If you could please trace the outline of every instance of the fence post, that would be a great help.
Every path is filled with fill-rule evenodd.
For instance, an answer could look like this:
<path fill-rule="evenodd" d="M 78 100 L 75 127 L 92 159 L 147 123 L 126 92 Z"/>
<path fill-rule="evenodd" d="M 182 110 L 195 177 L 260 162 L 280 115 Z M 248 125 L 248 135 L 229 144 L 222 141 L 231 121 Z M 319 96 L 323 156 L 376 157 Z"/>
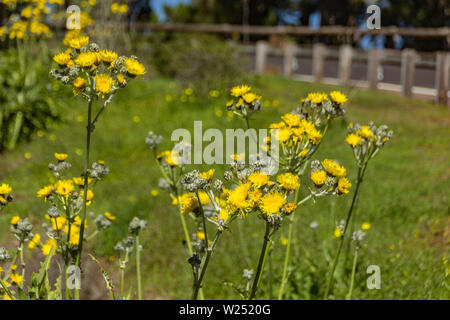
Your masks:
<path fill-rule="evenodd" d="M 284 46 L 283 51 L 284 58 L 283 61 L 283 72 L 284 76 L 288 77 L 292 76 L 293 72 L 293 67 L 295 59 L 296 45 L 293 43 L 289 42 Z"/>
<path fill-rule="evenodd" d="M 313 45 L 313 74 L 315 81 L 319 83 L 322 82 L 324 73 L 324 65 L 326 46 L 320 43 L 318 43 Z"/>
<path fill-rule="evenodd" d="M 407 97 L 412 97 L 412 88 L 414 84 L 415 62 L 416 57 L 416 53 L 414 49 L 404 49 L 401 54 L 401 78 L 402 94 Z"/>
<path fill-rule="evenodd" d="M 339 50 L 339 74 L 340 84 L 343 86 L 348 86 L 350 81 L 351 72 L 352 56 L 352 47 L 349 45 L 342 45 Z"/>
<path fill-rule="evenodd" d="M 367 72 L 368 77 L 369 89 L 376 90 L 377 90 L 379 81 L 378 78 L 378 70 L 380 63 L 381 55 L 381 51 L 377 49 L 371 49 L 368 53 L 368 74 Z"/>
<path fill-rule="evenodd" d="M 267 57 L 268 45 L 266 41 L 259 40 L 261 41 L 257 41 L 256 46 L 256 70 L 255 70 L 257 74 L 262 74 L 265 72 L 266 62 Z"/>
<path fill-rule="evenodd" d="M 449 76 L 450 60 L 450 54 L 447 52 L 437 52 L 436 67 L 436 81 L 435 81 L 437 93 L 436 96 L 436 103 L 446 105 L 448 105 Z"/>

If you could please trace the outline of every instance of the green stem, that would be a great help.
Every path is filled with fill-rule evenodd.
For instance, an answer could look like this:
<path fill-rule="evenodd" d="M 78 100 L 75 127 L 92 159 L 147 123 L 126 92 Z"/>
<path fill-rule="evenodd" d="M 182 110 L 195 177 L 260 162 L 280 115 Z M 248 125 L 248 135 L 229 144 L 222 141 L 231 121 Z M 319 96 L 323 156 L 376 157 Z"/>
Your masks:
<path fill-rule="evenodd" d="M 136 253 L 136 264 L 137 280 L 138 296 L 138 300 L 142 300 L 142 286 L 141 277 L 140 258 L 140 252 L 139 235 L 136 235 L 135 247 Z"/>
<path fill-rule="evenodd" d="M 271 229 L 270 225 L 267 221 L 266 224 L 266 229 L 264 237 L 264 241 L 262 246 L 260 255 L 258 263 L 257 269 L 253 283 L 251 293 L 250 292 L 249 300 L 253 300 L 256 294 L 257 289 L 259 285 L 262 273 L 264 267 L 268 252 L 270 241 L 271 243 L 270 237 L 269 237 Z"/>
<path fill-rule="evenodd" d="M 355 250 L 355 255 L 354 257 L 352 270 L 350 287 L 349 292 L 346 298 L 347 300 L 351 300 L 353 291 L 355 277 L 356 271 L 356 267 L 357 263 L 358 255 L 359 248 L 357 246 Z"/>
<path fill-rule="evenodd" d="M 210 259 L 215 248 L 217 242 L 222 232 L 218 230 L 215 236 L 212 244 L 210 248 L 209 246 L 207 252 L 200 274 L 200 275 L 194 286 L 192 297 L 193 300 L 197 300 L 197 297 L 201 288 L 202 282 L 206 272 Z"/>
<path fill-rule="evenodd" d="M 289 265 L 290 251 L 292 239 L 294 224 L 295 211 L 294 210 L 290 219 L 290 223 L 289 227 L 287 244 L 285 254 L 284 264 L 281 283 L 278 296 L 278 300 L 282 300 L 284 288 L 287 281 L 287 270 Z M 297 203 L 299 200 L 299 189 L 297 189 L 295 195 L 295 199 L 294 203 Z"/>
<path fill-rule="evenodd" d="M 93 90 L 93 86 L 91 83 L 91 94 L 88 107 L 87 131 L 86 140 L 85 166 L 85 170 L 83 194 L 83 213 L 81 221 L 79 242 L 77 255 L 76 262 L 77 267 L 81 268 L 81 257 L 82 253 L 84 236 L 85 224 L 87 212 L 87 195 L 89 187 L 88 181 L 89 173 L 90 148 L 92 128 L 92 118 Z M 76 300 L 80 300 L 80 289 L 76 287 L 75 292 L 75 296 Z"/>
<path fill-rule="evenodd" d="M 349 222 L 352 216 L 353 211 L 358 193 L 359 189 L 366 167 L 359 167 L 358 171 L 357 182 L 355 192 L 352 199 L 351 205 L 349 209 L 345 223 L 343 232 L 340 238 L 339 247 L 336 255 L 334 259 L 329 278 L 324 296 L 324 300 L 328 300 L 328 296 L 334 277 L 334 273 L 341 253 L 343 245 L 346 232 L 348 228 Z"/>
<path fill-rule="evenodd" d="M 20 256 L 22 272 L 22 282 L 20 286 L 22 288 L 23 288 L 23 284 L 25 280 L 25 272 L 26 264 L 24 258 L 24 252 L 23 254 L 24 248 L 24 244 L 25 243 L 21 242 L 20 247 Z"/>
<path fill-rule="evenodd" d="M 126 265 L 128 262 L 128 249 L 125 254 L 125 258 L 124 260 L 120 262 L 121 275 L 120 290 L 120 300 L 123 300 L 124 298 L 124 285 L 125 271 Z"/>

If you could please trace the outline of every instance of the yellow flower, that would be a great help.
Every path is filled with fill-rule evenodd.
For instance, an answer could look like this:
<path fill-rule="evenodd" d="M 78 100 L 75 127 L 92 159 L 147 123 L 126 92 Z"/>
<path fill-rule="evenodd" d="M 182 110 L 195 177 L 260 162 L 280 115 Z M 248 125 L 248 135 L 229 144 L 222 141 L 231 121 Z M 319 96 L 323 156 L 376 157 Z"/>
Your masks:
<path fill-rule="evenodd" d="M 346 169 L 342 166 L 339 165 L 336 161 L 328 159 L 326 159 L 322 161 L 322 165 L 325 170 L 330 174 L 336 177 L 341 177 L 346 175 Z"/>
<path fill-rule="evenodd" d="M 300 119 L 299 115 L 294 114 L 290 113 L 288 113 L 284 115 L 280 118 L 290 127 L 298 127 L 300 124 Z"/>
<path fill-rule="evenodd" d="M 323 136 L 320 131 L 315 128 L 316 127 L 310 127 L 312 128 L 307 128 L 306 131 L 307 134 L 309 139 L 310 139 L 313 144 L 317 144 L 323 137 Z"/>
<path fill-rule="evenodd" d="M 281 237 L 280 241 L 281 239 L 281 243 L 284 247 L 285 246 L 288 244 L 288 239 L 285 237 Z"/>
<path fill-rule="evenodd" d="M 338 227 L 336 227 L 334 231 L 334 237 L 336 238 L 340 238 L 342 235 L 341 229 Z"/>
<path fill-rule="evenodd" d="M 204 241 L 205 239 L 205 233 L 203 232 L 197 232 L 196 235 L 199 240 Z"/>
<path fill-rule="evenodd" d="M 311 179 L 316 186 L 321 186 L 325 183 L 327 176 L 325 171 L 321 170 L 319 171 L 313 171 L 311 174 Z"/>
<path fill-rule="evenodd" d="M 99 55 L 102 60 L 107 63 L 112 63 L 118 58 L 118 54 L 116 52 L 108 50 L 103 50 L 99 52 Z"/>
<path fill-rule="evenodd" d="M 116 217 L 111 214 L 111 213 L 107 211 L 108 212 L 104 212 L 104 216 L 105 215 L 107 219 L 111 221 L 116 220 Z"/>
<path fill-rule="evenodd" d="M 80 49 L 83 47 L 87 46 L 89 43 L 89 37 L 87 36 L 81 36 L 70 40 L 69 42 L 69 46 L 72 48 L 76 49 Z"/>
<path fill-rule="evenodd" d="M 247 85 L 242 85 L 240 86 L 236 86 L 231 89 L 231 95 L 237 97 L 243 96 L 251 90 L 251 87 Z"/>
<path fill-rule="evenodd" d="M 234 162 L 238 162 L 242 161 L 245 157 L 245 154 L 234 154 L 230 155 L 230 157 Z"/>
<path fill-rule="evenodd" d="M 361 229 L 365 231 L 370 229 L 371 228 L 371 224 L 368 222 L 364 222 L 361 227 Z"/>
<path fill-rule="evenodd" d="M 124 63 L 128 73 L 134 76 L 144 75 L 146 72 L 144 65 L 142 64 L 138 61 L 132 58 L 127 58 Z"/>
<path fill-rule="evenodd" d="M 35 234 L 31 240 L 30 241 L 28 245 L 28 248 L 31 250 L 33 250 L 39 245 L 40 241 L 40 236 L 39 234 Z"/>
<path fill-rule="evenodd" d="M 55 62 L 62 66 L 66 65 L 71 61 L 71 57 L 70 54 L 63 52 L 65 53 L 60 53 L 54 56 L 53 59 Z"/>
<path fill-rule="evenodd" d="M 284 188 L 286 190 L 295 190 L 299 188 L 300 186 L 299 182 L 298 181 L 298 176 L 294 175 L 291 173 L 285 173 L 277 176 L 277 180 L 279 183 L 280 187 Z"/>
<path fill-rule="evenodd" d="M 54 187 L 53 185 L 49 185 L 42 188 L 43 189 L 38 190 L 37 195 L 37 197 L 47 197 L 51 195 Z"/>
<path fill-rule="evenodd" d="M 67 198 L 70 193 L 74 190 L 73 181 L 71 180 L 59 180 L 55 185 L 56 193 Z"/>
<path fill-rule="evenodd" d="M 202 172 L 200 175 L 202 178 L 208 181 L 210 181 L 212 178 L 215 172 L 215 169 L 211 169 L 205 172 Z"/>
<path fill-rule="evenodd" d="M 307 97 L 307 100 L 313 103 L 318 104 L 322 103 L 323 102 L 327 99 L 327 94 L 323 93 L 309 93 Z"/>
<path fill-rule="evenodd" d="M 124 14 L 122 13 L 127 13 L 129 9 L 128 5 L 126 4 L 121 4 L 119 7 L 118 12 Z"/>
<path fill-rule="evenodd" d="M 123 84 L 125 83 L 125 79 L 123 75 L 121 74 L 117 74 L 117 80 L 119 84 Z"/>
<path fill-rule="evenodd" d="M 159 193 L 158 190 L 154 189 L 151 191 L 151 195 L 155 197 L 158 196 Z"/>
<path fill-rule="evenodd" d="M 85 178 L 83 177 L 74 177 L 73 180 L 76 185 L 83 187 L 85 182 Z M 92 178 L 88 178 L 88 184 L 91 184 L 92 182 Z"/>
<path fill-rule="evenodd" d="M 119 3 L 115 2 L 111 4 L 111 7 L 110 7 L 113 14 L 117 14 L 119 11 Z"/>
<path fill-rule="evenodd" d="M 283 143 L 288 141 L 291 136 L 293 133 L 293 131 L 291 129 L 287 128 L 281 128 L 283 129 L 279 129 L 278 134 L 278 140 Z"/>
<path fill-rule="evenodd" d="M 228 216 L 228 211 L 227 211 L 223 209 L 221 211 L 220 209 L 219 215 L 219 219 L 225 221 L 227 220 Z"/>
<path fill-rule="evenodd" d="M 94 197 L 94 193 L 90 190 L 89 191 L 88 189 L 86 198 L 87 200 L 87 205 L 89 206 L 91 202 L 91 201 Z M 84 190 L 81 190 L 80 195 L 80 199 L 84 200 Z"/>
<path fill-rule="evenodd" d="M 247 93 L 242 96 L 245 102 L 247 103 L 251 103 L 256 100 L 261 100 L 262 97 L 253 93 Z"/>
<path fill-rule="evenodd" d="M 263 213 L 269 216 L 275 214 L 279 215 L 281 209 L 286 202 L 283 195 L 277 191 L 276 191 L 272 193 L 265 194 L 261 199 L 260 207 Z"/>
<path fill-rule="evenodd" d="M 353 134 L 349 134 L 346 138 L 345 141 L 354 148 L 355 147 L 361 142 L 361 137 L 357 135 L 352 133 Z"/>
<path fill-rule="evenodd" d="M 74 80 L 73 84 L 74 90 L 74 94 L 77 95 L 84 91 L 84 88 L 85 90 L 87 84 L 86 83 L 85 79 L 81 78 L 82 77 L 78 77 Z"/>
<path fill-rule="evenodd" d="M 349 193 L 348 189 L 352 186 L 348 179 L 344 177 L 340 177 L 338 181 L 338 189 L 341 193 L 345 194 Z"/>
<path fill-rule="evenodd" d="M 112 88 L 114 82 L 112 78 L 109 75 L 105 74 L 97 74 L 95 78 L 95 83 L 96 89 L 99 93 L 103 94 L 107 94 L 111 92 L 113 88 L 113 86 Z"/>
<path fill-rule="evenodd" d="M 370 138 L 372 135 L 372 131 L 369 126 L 362 126 L 361 129 L 357 130 L 357 133 L 360 137 L 365 138 Z"/>
<path fill-rule="evenodd" d="M 0 185 L 0 195 L 5 195 L 11 193 L 12 189 L 10 186 L 11 185 L 5 184 L 4 183 Z"/>
<path fill-rule="evenodd" d="M 54 153 L 54 157 L 59 161 L 63 161 L 67 159 L 68 157 L 68 155 L 64 153 Z"/>
<path fill-rule="evenodd" d="M 17 225 L 20 220 L 20 217 L 18 216 L 13 216 L 11 219 L 10 224 L 13 225 Z"/>
<path fill-rule="evenodd" d="M 21 274 L 20 276 L 18 273 L 13 273 L 10 275 L 11 281 L 11 282 L 17 284 L 19 287 L 23 279 Z"/>
<path fill-rule="evenodd" d="M 97 61 L 97 57 L 95 53 L 91 52 L 84 52 L 80 53 L 75 61 L 80 66 L 86 68 L 93 66 Z"/>
<path fill-rule="evenodd" d="M 7 201 L 1 194 L 0 196 L 0 204 L 6 204 L 7 202 Z"/>
<path fill-rule="evenodd" d="M 57 231 L 62 230 L 63 226 L 66 224 L 67 220 L 65 217 L 61 216 L 54 218 L 52 218 L 48 217 L 51 219 L 52 227 L 53 229 Z"/>
<path fill-rule="evenodd" d="M 54 239 L 48 239 L 44 245 L 42 247 L 42 253 L 46 256 L 48 256 L 49 255 L 51 250 L 56 250 L 57 246 L 57 241 Z"/>
<path fill-rule="evenodd" d="M 345 94 L 344 94 L 339 91 L 333 91 L 329 93 L 331 100 L 336 103 L 341 105 L 347 102 L 347 98 Z"/>
<path fill-rule="evenodd" d="M 247 201 L 247 197 L 250 190 L 250 183 L 239 184 L 233 191 L 231 191 L 229 196 L 227 200 L 227 204 L 229 205 L 232 212 L 245 210 L 251 206 L 251 204 Z"/>
<path fill-rule="evenodd" d="M 172 204 L 175 205 L 181 204 L 182 211 L 183 213 L 187 213 L 191 212 L 197 208 L 198 206 L 198 201 L 196 197 L 193 193 L 186 193 L 176 198 L 173 199 Z"/>
<path fill-rule="evenodd" d="M 298 206 L 294 203 L 288 203 L 284 206 L 283 210 L 287 215 L 291 214 L 297 207 Z"/>
<path fill-rule="evenodd" d="M 3 300 L 6 300 L 4 301 L 8 300 L 12 300 L 11 297 L 5 294 L 3 297 Z"/>
<path fill-rule="evenodd" d="M 255 171 L 250 175 L 248 179 L 252 184 L 254 187 L 258 189 L 266 185 L 269 181 L 269 176 L 266 174 L 259 171 Z"/>
<path fill-rule="evenodd" d="M 16 271 L 18 267 L 16 264 L 12 264 L 10 268 L 11 268 L 12 271 Z"/>

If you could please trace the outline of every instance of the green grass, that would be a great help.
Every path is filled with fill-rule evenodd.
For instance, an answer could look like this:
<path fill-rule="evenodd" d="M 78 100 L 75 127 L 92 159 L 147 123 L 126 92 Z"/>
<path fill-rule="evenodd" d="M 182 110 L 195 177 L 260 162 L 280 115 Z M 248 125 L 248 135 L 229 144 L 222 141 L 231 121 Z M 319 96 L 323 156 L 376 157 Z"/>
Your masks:
<path fill-rule="evenodd" d="M 334 122 L 315 158 L 336 158 L 347 168 L 349 177 L 354 177 L 356 170 L 350 148 L 344 142 L 347 123 L 351 121 L 385 123 L 395 131 L 394 138 L 370 164 L 362 188 L 354 221 L 356 227 L 368 220 L 372 226 L 361 250 L 353 297 L 359 299 L 449 299 L 449 284 L 445 274 L 450 267 L 444 264 L 444 257 L 449 258 L 450 224 L 448 198 L 450 193 L 448 164 L 450 145 L 450 109 L 383 93 L 348 89 L 350 101 L 345 119 Z M 152 130 L 166 137 L 164 146 L 170 148 L 170 133 L 177 128 L 193 129 L 193 120 L 203 120 L 203 128 L 237 128 L 242 126 L 240 119 L 228 117 L 226 112 L 220 117 L 215 113 L 223 111 L 227 95 L 201 103 L 195 101 L 184 103 L 179 100 L 181 89 L 169 80 L 153 79 L 133 83 L 119 94 L 100 120 L 93 135 L 92 160 L 103 159 L 112 171 L 96 188 L 94 204 L 88 209 L 98 213 L 110 210 L 117 218 L 112 228 L 101 234 L 91 246 L 98 256 L 108 257 L 114 254 L 113 246 L 126 234 L 128 222 L 135 215 L 148 220 L 148 228 L 142 235 L 143 252 L 142 257 L 145 294 L 149 298 L 189 298 L 192 284 L 190 267 L 187 263 L 187 254 L 182 242 L 182 231 L 175 208 L 167 195 L 162 192 L 156 197 L 151 196 L 151 190 L 157 189 L 159 174 L 150 152 L 144 142 L 147 132 Z M 36 191 L 47 183 L 51 175 L 47 167 L 55 152 L 69 152 L 73 176 L 82 172 L 85 132 L 84 115 L 87 105 L 80 99 L 69 99 L 62 95 L 67 103 L 66 121 L 53 131 L 0 157 L 0 181 L 13 185 L 15 201 L 0 215 L 0 232 L 5 243 L 11 236 L 7 233 L 9 221 L 12 215 L 29 216 L 38 229 L 47 207 L 35 195 Z M 285 298 L 294 299 L 316 299 L 322 297 L 326 280 L 326 274 L 338 244 L 332 237 L 335 225 L 344 218 L 351 199 L 351 194 L 344 197 L 321 199 L 300 209 L 296 216 L 294 256 Z M 232 287 L 223 285 L 223 281 L 243 284 L 242 269 L 255 268 L 264 232 L 264 222 L 251 216 L 233 225 L 231 231 L 224 234 L 213 257 L 204 283 L 205 297 L 213 299 L 240 297 Z M 252 125 L 263 128 L 297 106 L 299 99 L 311 91 L 331 90 L 336 87 L 304 83 L 268 76 L 254 78 L 252 82 L 255 92 L 262 94 L 267 107 L 253 117 Z M 284 249 L 279 238 L 287 235 L 287 223 L 275 236 L 272 254 L 273 295 L 276 296 L 280 279 Z M 345 298 L 350 280 L 349 272 L 353 255 L 353 249 L 338 267 L 332 298 Z M 368 265 L 378 265 L 381 270 L 381 290 L 368 290 L 366 286 Z M 259 297 L 268 298 L 269 264 L 262 282 L 263 294 Z M 130 265 L 127 285 L 134 287 L 134 269 Z M 315 220 L 320 225 L 314 230 L 308 226 Z M 118 270 L 114 263 L 109 262 L 108 270 Z M 215 166 L 219 173 L 224 171 L 223 166 Z M 29 151 L 32 159 L 26 160 L 24 156 Z M 167 94 L 176 99 L 168 102 Z M 88 233 L 94 229 L 91 222 Z"/>

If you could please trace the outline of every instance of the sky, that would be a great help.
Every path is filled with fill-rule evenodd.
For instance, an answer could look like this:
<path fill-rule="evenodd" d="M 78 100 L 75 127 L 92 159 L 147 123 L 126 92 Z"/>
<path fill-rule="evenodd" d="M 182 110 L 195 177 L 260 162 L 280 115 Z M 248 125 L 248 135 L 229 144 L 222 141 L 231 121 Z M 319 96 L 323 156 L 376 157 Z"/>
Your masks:
<path fill-rule="evenodd" d="M 165 4 L 170 5 L 176 5 L 180 3 L 188 3 L 191 1 L 189 0 L 152 0 L 151 2 L 151 6 L 153 10 L 158 16 L 161 21 L 164 21 L 165 19 L 164 10 L 163 12 L 163 7 Z"/>

